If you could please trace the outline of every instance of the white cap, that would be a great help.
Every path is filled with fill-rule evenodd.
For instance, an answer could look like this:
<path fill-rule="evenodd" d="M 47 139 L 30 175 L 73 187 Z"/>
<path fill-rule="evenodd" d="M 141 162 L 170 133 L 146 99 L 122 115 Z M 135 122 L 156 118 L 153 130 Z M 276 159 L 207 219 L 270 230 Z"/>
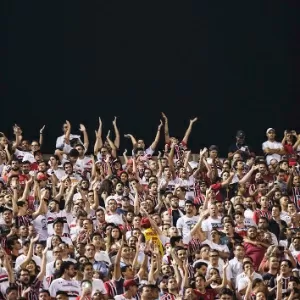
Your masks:
<path fill-rule="evenodd" d="M 275 129 L 273 128 L 268 128 L 266 132 L 267 134 L 271 131 L 274 131 L 275 133 Z"/>

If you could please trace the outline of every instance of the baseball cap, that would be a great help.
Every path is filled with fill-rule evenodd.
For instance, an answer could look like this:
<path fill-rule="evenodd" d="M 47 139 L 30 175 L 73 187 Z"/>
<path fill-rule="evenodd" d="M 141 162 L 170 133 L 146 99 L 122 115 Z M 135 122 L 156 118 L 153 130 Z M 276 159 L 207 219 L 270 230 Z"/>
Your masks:
<path fill-rule="evenodd" d="M 138 286 L 137 282 L 133 279 L 128 279 L 130 280 L 125 280 L 123 285 L 125 289 L 126 288 L 129 288 L 131 286 Z"/>
<path fill-rule="evenodd" d="M 240 130 L 238 130 L 236 134 L 236 137 L 242 138 L 246 136 L 245 135 L 244 131 Z"/>
<path fill-rule="evenodd" d="M 218 151 L 218 147 L 216 145 L 212 145 L 209 147 L 209 151 L 214 151 L 212 150 Z"/>
<path fill-rule="evenodd" d="M 275 129 L 273 128 L 268 128 L 266 132 L 267 134 L 271 131 L 274 131 L 275 133 Z"/>

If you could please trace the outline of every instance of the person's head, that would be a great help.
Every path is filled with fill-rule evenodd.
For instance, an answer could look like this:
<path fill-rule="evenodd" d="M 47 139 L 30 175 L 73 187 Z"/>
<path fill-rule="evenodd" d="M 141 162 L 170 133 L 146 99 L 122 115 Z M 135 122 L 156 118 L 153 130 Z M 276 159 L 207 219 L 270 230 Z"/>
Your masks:
<path fill-rule="evenodd" d="M 63 277 L 63 275 L 73 278 L 76 274 L 75 264 L 73 262 L 69 261 L 63 261 L 60 268 L 60 272 Z"/>
<path fill-rule="evenodd" d="M 58 201 L 53 199 L 54 200 L 50 200 L 48 206 L 49 211 L 52 213 L 58 211 L 59 207 L 59 203 Z"/>
<path fill-rule="evenodd" d="M 257 235 L 257 231 L 256 227 L 252 226 L 251 225 L 248 229 L 247 233 L 247 237 L 253 240 L 254 239 L 255 239 Z"/>
<path fill-rule="evenodd" d="M 215 243 L 219 243 L 221 236 L 220 232 L 215 228 L 214 227 L 211 231 L 211 237 L 213 242 Z"/>
<path fill-rule="evenodd" d="M 287 259 L 283 259 L 280 264 L 280 270 L 283 275 L 287 275 L 287 274 L 291 273 L 292 269 L 292 265 L 291 261 Z"/>
<path fill-rule="evenodd" d="M 265 217 L 260 217 L 258 221 L 258 228 L 265 231 L 268 230 L 269 224 L 268 219 Z"/>
<path fill-rule="evenodd" d="M 91 262 L 87 262 L 82 265 L 82 267 L 83 275 L 85 279 L 92 280 L 94 271 L 93 266 L 93 265 Z"/>
<path fill-rule="evenodd" d="M 218 208 L 216 204 L 217 203 L 212 202 L 214 203 L 211 203 L 209 207 L 210 211 L 210 216 L 213 217 L 217 217 L 218 215 Z"/>
<path fill-rule="evenodd" d="M 94 245 L 91 243 L 90 243 L 86 245 L 85 248 L 85 256 L 89 259 L 94 259 L 95 255 L 95 250 L 96 250 Z"/>
<path fill-rule="evenodd" d="M 60 235 L 63 233 L 64 224 L 64 220 L 61 218 L 57 218 L 53 223 L 53 229 L 55 233 L 55 234 Z"/>
<path fill-rule="evenodd" d="M 207 272 L 208 264 L 204 262 L 199 262 L 195 264 L 194 267 L 195 273 L 202 274 L 200 275 L 206 276 Z"/>
<path fill-rule="evenodd" d="M 121 270 L 122 276 L 126 279 L 133 279 L 134 277 L 134 273 L 131 265 L 126 265 L 122 267 L 121 266 Z"/>
<path fill-rule="evenodd" d="M 200 246 L 200 255 L 202 259 L 208 260 L 209 258 L 210 250 L 210 246 L 208 244 L 204 244 Z"/>
<path fill-rule="evenodd" d="M 234 254 L 237 259 L 239 259 L 239 260 L 244 258 L 245 256 L 245 249 L 243 245 L 241 244 L 235 244 L 234 249 Z"/>
<path fill-rule="evenodd" d="M 55 299 L 58 300 L 67 300 L 69 299 L 68 294 L 67 292 L 63 291 L 58 291 L 57 290 Z"/>
<path fill-rule="evenodd" d="M 210 263 L 215 265 L 216 264 L 218 263 L 219 257 L 219 252 L 217 250 L 213 249 L 211 249 L 209 253 L 209 257 Z"/>
<path fill-rule="evenodd" d="M 41 300 L 49 300 L 51 299 L 50 294 L 50 292 L 48 290 L 44 289 L 43 289 L 39 291 L 38 299 Z"/>
<path fill-rule="evenodd" d="M 13 285 L 9 286 L 6 290 L 6 298 L 4 299 L 11 300 L 17 300 L 18 298 L 18 287 L 16 285 Z"/>
<path fill-rule="evenodd" d="M 26 285 L 29 284 L 30 280 L 30 274 L 29 270 L 25 269 L 21 269 L 19 272 L 18 277 L 19 277 L 19 281 L 24 284 Z"/>
<path fill-rule="evenodd" d="M 234 295 L 232 290 L 228 288 L 222 288 L 219 294 L 220 298 L 218 299 L 223 300 L 233 300 L 233 297 Z"/>
<path fill-rule="evenodd" d="M 133 298 L 137 293 L 138 289 L 138 287 L 137 282 L 133 279 L 128 279 L 130 280 L 125 280 L 123 285 L 126 292 L 129 292 Z"/>

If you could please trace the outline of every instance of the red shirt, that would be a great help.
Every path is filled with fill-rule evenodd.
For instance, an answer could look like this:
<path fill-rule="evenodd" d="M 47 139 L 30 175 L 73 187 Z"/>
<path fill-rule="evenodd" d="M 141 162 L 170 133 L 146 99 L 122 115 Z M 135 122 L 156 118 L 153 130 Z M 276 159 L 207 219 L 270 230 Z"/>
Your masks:
<path fill-rule="evenodd" d="M 258 271 L 258 269 L 262 260 L 263 260 L 265 252 L 266 252 L 266 248 L 254 245 L 250 243 L 245 242 L 244 245 L 246 256 L 249 256 L 253 261 L 253 263 L 255 271 Z"/>

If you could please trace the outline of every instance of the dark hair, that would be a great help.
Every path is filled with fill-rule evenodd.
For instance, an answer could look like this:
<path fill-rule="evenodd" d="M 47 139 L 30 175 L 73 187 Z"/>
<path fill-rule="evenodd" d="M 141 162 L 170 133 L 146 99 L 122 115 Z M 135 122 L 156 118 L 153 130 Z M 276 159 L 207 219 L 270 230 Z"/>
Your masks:
<path fill-rule="evenodd" d="M 182 240 L 182 236 L 172 236 L 170 239 L 170 243 L 172 247 L 174 247 L 177 245 L 174 243 L 177 243 L 181 241 Z"/>
<path fill-rule="evenodd" d="M 233 295 L 234 295 L 232 290 L 228 288 L 224 287 L 225 288 L 222 288 L 219 294 L 219 296 L 225 295 L 229 295 L 229 296 L 233 297 Z"/>
<path fill-rule="evenodd" d="M 38 292 L 40 293 L 38 294 L 45 293 L 49 296 L 50 296 L 50 292 L 47 290 L 45 289 L 43 289 Z"/>
<path fill-rule="evenodd" d="M 63 261 L 60 267 L 59 274 L 60 272 L 60 277 L 62 276 L 67 269 L 69 269 L 69 267 L 74 266 L 75 266 L 75 263 L 71 261 Z"/>
<path fill-rule="evenodd" d="M 56 292 L 56 296 L 60 295 L 68 297 L 68 296 L 67 292 L 59 290 L 59 291 Z"/>

